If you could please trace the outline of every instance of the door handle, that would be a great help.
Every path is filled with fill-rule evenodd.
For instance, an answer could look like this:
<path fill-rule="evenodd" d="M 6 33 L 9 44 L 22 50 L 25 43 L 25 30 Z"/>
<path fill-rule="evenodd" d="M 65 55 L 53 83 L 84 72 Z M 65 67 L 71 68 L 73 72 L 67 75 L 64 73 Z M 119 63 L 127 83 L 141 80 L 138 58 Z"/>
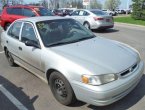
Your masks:
<path fill-rule="evenodd" d="M 18 49 L 22 51 L 22 47 L 18 47 L 20 48 Z"/>

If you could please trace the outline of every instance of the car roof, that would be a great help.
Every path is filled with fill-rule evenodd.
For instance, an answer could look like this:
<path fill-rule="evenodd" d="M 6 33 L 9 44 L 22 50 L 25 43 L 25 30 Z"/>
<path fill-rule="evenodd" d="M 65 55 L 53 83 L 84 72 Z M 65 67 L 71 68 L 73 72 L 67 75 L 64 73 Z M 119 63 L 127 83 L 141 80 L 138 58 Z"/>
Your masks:
<path fill-rule="evenodd" d="M 37 16 L 39 17 L 34 17 L 24 18 L 16 20 L 17 21 L 21 21 L 30 22 L 34 23 L 42 21 L 52 20 L 63 19 L 70 19 L 72 18 L 68 18 L 56 16 Z"/>
<path fill-rule="evenodd" d="M 103 10 L 97 9 L 89 9 L 89 11 L 101 11 Z"/>
<path fill-rule="evenodd" d="M 103 11 L 99 9 L 78 9 L 74 11 L 80 10 L 87 11 L 87 12 L 96 11 Z"/>
<path fill-rule="evenodd" d="M 24 8 L 29 8 L 27 7 L 32 8 L 40 8 L 44 6 L 39 6 L 27 5 L 17 5 L 15 6 L 7 6 L 7 8 L 15 8 L 19 7 Z"/>

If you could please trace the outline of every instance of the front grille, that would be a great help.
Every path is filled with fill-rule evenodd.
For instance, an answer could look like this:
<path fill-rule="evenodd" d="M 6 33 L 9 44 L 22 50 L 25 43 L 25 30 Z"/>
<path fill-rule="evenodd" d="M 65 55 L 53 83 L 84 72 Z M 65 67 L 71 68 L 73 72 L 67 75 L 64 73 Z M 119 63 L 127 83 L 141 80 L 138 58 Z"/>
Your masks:
<path fill-rule="evenodd" d="M 122 72 L 121 73 L 120 75 L 123 76 L 125 76 L 134 71 L 135 71 L 135 70 L 137 67 L 137 63 L 135 64 L 129 68 Z"/>

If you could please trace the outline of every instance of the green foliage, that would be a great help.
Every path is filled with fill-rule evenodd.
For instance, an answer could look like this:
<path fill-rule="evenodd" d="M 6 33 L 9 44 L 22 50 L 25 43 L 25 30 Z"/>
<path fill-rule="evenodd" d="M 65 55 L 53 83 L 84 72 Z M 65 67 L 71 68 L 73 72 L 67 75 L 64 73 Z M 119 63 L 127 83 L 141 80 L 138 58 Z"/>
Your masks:
<path fill-rule="evenodd" d="M 106 0 L 105 3 L 105 7 L 104 5 L 105 9 L 115 10 L 118 6 L 119 8 L 119 6 L 121 3 L 121 1 L 120 0 Z"/>
<path fill-rule="evenodd" d="M 116 22 L 125 23 L 132 24 L 141 25 L 145 26 L 145 21 L 141 20 L 136 20 L 129 16 L 125 17 L 118 17 L 114 18 L 115 23 Z"/>
<path fill-rule="evenodd" d="M 134 2 L 132 6 L 133 6 L 133 12 L 131 16 L 133 16 L 131 17 L 137 20 L 145 20 L 145 0 L 131 0 Z"/>
<path fill-rule="evenodd" d="M 91 6 L 89 6 L 93 9 L 102 9 L 102 4 L 96 0 L 91 0 Z"/>

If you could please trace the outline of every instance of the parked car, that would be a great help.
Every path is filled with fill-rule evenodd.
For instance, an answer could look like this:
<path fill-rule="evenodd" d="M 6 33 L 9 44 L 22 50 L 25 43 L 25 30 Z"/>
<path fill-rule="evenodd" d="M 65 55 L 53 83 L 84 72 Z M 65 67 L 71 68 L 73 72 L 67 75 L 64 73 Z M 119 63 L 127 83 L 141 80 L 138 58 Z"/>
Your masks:
<path fill-rule="evenodd" d="M 100 106 L 107 105 L 117 101 L 125 96 L 134 89 L 141 79 L 144 69 L 144 64 L 140 57 L 139 53 L 134 49 L 125 44 L 115 41 L 99 37 L 94 35 L 93 33 L 78 22 L 74 20 L 69 18 L 59 17 L 32 17 L 30 18 L 20 19 L 11 24 L 7 31 L 2 32 L 1 39 L 1 44 L 5 52 L 6 57 L 10 65 L 14 66 L 15 63 L 25 68 L 40 78 L 47 81 L 54 96 L 61 104 L 68 105 L 77 101 L 76 99 L 95 105 Z"/>
<path fill-rule="evenodd" d="M 105 29 L 112 28 L 114 27 L 114 23 L 113 18 L 111 15 L 109 15 L 106 13 L 100 10 L 96 9 L 87 10 L 85 9 L 79 9 L 75 11 L 69 16 L 66 16 L 72 18 L 78 21 L 86 27 L 86 28 L 91 29 Z"/>
<path fill-rule="evenodd" d="M 64 16 L 63 10 L 55 9 L 53 9 L 52 12 L 57 16 Z"/>
<path fill-rule="evenodd" d="M 2 12 L 0 21 L 0 25 L 6 30 L 9 25 L 14 21 L 17 19 L 28 17 L 41 16 L 53 16 L 52 12 L 49 10 L 45 8 L 40 6 L 35 6 L 23 5 L 19 5 L 17 6 L 8 6 L 4 8 Z"/>
<path fill-rule="evenodd" d="M 74 10 L 75 12 L 76 8 L 61 8 L 59 9 L 63 11 L 65 16 L 67 15 L 71 15 Z"/>
<path fill-rule="evenodd" d="M 64 8 L 60 9 L 62 8 L 58 9 L 53 9 L 52 12 L 57 16 L 63 16 L 70 15 L 73 11 L 74 10 L 70 10 L 66 8 L 67 9 Z"/>
<path fill-rule="evenodd" d="M 119 9 L 115 11 L 119 14 L 126 14 L 126 11 L 122 9 Z"/>
<path fill-rule="evenodd" d="M 116 13 L 118 12 L 114 11 L 103 9 L 102 11 L 107 13 L 112 16 L 116 16 L 118 14 Z"/>

